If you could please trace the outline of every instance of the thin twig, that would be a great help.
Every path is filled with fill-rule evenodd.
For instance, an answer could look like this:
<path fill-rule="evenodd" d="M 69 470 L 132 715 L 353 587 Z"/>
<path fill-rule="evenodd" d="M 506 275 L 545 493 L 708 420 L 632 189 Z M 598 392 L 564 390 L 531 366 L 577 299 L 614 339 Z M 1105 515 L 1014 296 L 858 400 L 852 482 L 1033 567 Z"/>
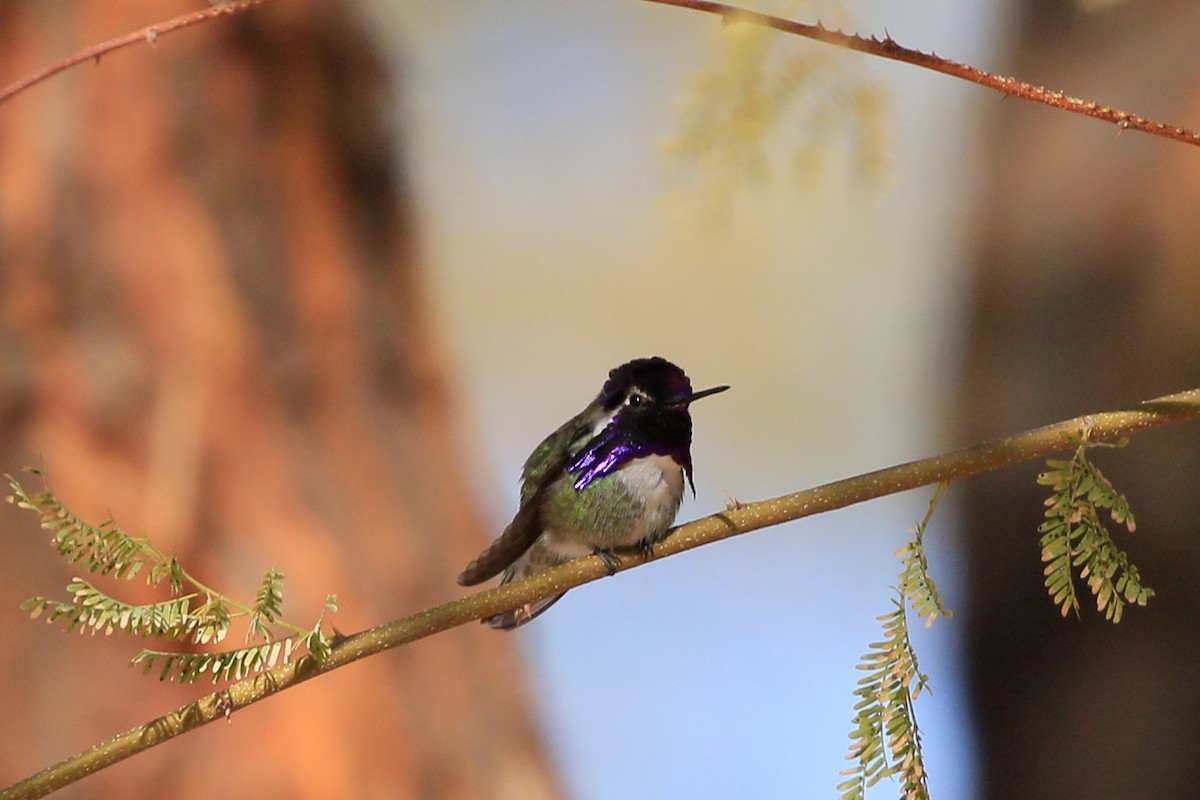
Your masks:
<path fill-rule="evenodd" d="M 0 800 L 39 798 L 97 771 L 186 732 L 219 719 L 316 676 L 386 650 L 559 593 L 610 574 L 599 557 L 587 557 L 545 571 L 530 578 L 465 597 L 340 639 L 322 663 L 306 657 L 234 684 L 56 764 L 0 792 Z M 681 526 L 655 547 L 652 557 L 638 551 L 622 554 L 619 571 L 741 534 L 926 485 L 949 481 L 1025 461 L 1044 458 L 1076 447 L 1069 435 L 1086 431 L 1090 442 L 1115 440 L 1138 431 L 1200 417 L 1200 388 L 1138 404 L 1130 409 L 1080 417 L 953 452 L 895 466 L 764 501 L 742 505 Z"/>
<path fill-rule="evenodd" d="M 102 43 L 90 46 L 65 59 L 27 76 L 0 90 L 0 104 L 24 90 L 76 65 L 93 59 L 98 62 L 103 55 L 128 46 L 144 42 L 152 45 L 161 37 L 182 29 L 220 17 L 235 15 L 277 1 L 273 0 L 234 0 L 182 15 L 166 21 L 148 26 Z"/>
<path fill-rule="evenodd" d="M 929 53 L 904 47 L 887 35 L 883 39 L 864 37 L 826 28 L 821 24 L 807 24 L 708 0 L 645 0 L 653 3 L 691 9 L 721 16 L 725 22 L 749 22 L 844 48 L 911 64 L 955 77 L 1010 95 L 1115 124 L 1122 130 L 1132 129 L 1200 147 L 1200 133 L 1106 106 L 987 71 Z M 76 65 L 124 47 L 142 42 L 153 44 L 160 36 L 222 16 L 238 14 L 277 0 L 233 0 L 149 26 L 97 45 L 92 46 L 0 90 L 0 104 L 33 85 Z"/>
<path fill-rule="evenodd" d="M 806 24 L 771 15 L 746 10 L 724 3 L 701 0 L 645 0 L 649 2 L 696 10 L 719 15 L 725 23 L 743 22 L 756 24 L 832 45 L 914 65 L 955 77 L 1010 95 L 1115 124 L 1122 130 L 1133 129 L 1200 147 L 1200 133 L 1071 96 L 1064 93 L 1001 76 L 929 53 L 901 46 L 887 34 L 883 39 L 864 37 L 826 28 L 820 24 Z"/>

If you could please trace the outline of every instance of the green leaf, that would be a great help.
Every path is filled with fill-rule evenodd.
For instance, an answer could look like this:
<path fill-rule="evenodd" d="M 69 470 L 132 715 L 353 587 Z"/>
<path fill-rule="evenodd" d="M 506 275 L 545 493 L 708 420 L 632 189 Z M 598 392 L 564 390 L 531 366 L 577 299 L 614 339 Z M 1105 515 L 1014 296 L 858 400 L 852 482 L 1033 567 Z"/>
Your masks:
<path fill-rule="evenodd" d="M 267 641 L 271 641 L 272 635 L 268 625 L 275 623 L 282 615 L 282 593 L 284 576 L 274 566 L 265 572 L 256 596 L 256 600 L 250 614 L 250 626 L 247 632 L 247 642 L 256 637 L 260 637 Z"/>
<path fill-rule="evenodd" d="M 1052 599 L 1065 615 L 1080 608 L 1073 581 L 1076 576 L 1083 581 L 1095 598 L 1097 610 L 1114 623 L 1121 620 L 1125 604 L 1142 588 L 1135 567 L 1130 563 L 1126 553 L 1118 548 L 1100 518 L 1100 510 L 1110 510 L 1109 516 L 1132 532 L 1136 528 L 1127 501 L 1086 455 L 1089 444 L 1085 433 L 1074 437 L 1077 449 L 1070 460 L 1051 459 L 1046 462 L 1051 470 L 1038 476 L 1038 484 L 1052 486 L 1053 493 L 1046 501 L 1045 521 L 1038 528 L 1046 587 Z"/>
<path fill-rule="evenodd" d="M 203 646 L 223 642 L 235 617 L 248 617 L 248 639 L 261 636 L 263 643 L 219 653 L 172 653 L 143 649 L 132 660 L 147 672 L 161 665 L 160 680 L 194 681 L 201 675 L 211 675 L 214 680 L 245 676 L 291 658 L 297 645 L 304 644 L 318 660 L 331 652 L 333 642 L 320 631 L 325 615 L 337 610 L 337 595 L 330 594 L 312 630 L 282 621 L 283 574 L 273 567 L 266 572 L 252 605 L 238 603 L 207 587 L 188 574 L 175 556 L 167 556 L 153 547 L 148 539 L 129 536 L 111 518 L 94 527 L 69 510 L 48 488 L 32 495 L 10 477 L 10 504 L 37 513 L 42 528 L 51 532 L 51 543 L 64 558 L 88 571 L 126 580 L 145 573 L 148 585 L 169 584 L 171 599 L 147 604 L 130 604 L 78 577 L 68 585 L 69 600 L 59 601 L 40 596 L 28 599 L 20 606 L 33 618 L 44 617 L 48 623 L 60 623 L 65 630 L 109 634 L 121 632 L 149 638 L 172 639 Z M 270 626 L 285 627 L 293 632 L 285 639 L 275 639 Z"/>

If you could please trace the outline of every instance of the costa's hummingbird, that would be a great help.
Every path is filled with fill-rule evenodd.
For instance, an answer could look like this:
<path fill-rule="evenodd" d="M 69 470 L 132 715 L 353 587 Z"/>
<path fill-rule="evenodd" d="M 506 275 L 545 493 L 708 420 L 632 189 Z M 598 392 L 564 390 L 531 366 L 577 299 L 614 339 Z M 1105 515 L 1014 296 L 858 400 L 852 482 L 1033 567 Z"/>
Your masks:
<path fill-rule="evenodd" d="M 666 535 L 682 501 L 685 476 L 695 494 L 690 450 L 692 429 L 689 405 L 696 400 L 729 389 L 723 385 L 694 393 L 684 370 L 660 357 L 635 359 L 613 369 L 598 396 L 586 408 L 544 439 L 523 464 L 520 508 L 504 533 L 463 570 L 457 581 L 464 586 L 475 585 L 503 572 L 502 584 L 533 575 L 549 567 L 582 556 L 598 554 L 613 571 L 617 567 L 611 551 L 636 546 L 648 548 Z M 513 629 L 533 619 L 561 598 L 561 594 L 482 620 L 495 629 Z"/>

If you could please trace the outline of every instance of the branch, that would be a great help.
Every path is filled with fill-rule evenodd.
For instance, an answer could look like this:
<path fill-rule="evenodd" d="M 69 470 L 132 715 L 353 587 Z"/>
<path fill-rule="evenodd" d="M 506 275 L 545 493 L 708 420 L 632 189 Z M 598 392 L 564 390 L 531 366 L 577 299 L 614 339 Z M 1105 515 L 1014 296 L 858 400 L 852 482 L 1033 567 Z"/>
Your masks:
<path fill-rule="evenodd" d="M 1115 124 L 1122 130 L 1132 129 L 1200 147 L 1200 133 L 1092 102 L 983 70 L 929 53 L 904 47 L 885 34 L 884 39 L 869 38 L 828 29 L 819 23 L 812 25 L 739 8 L 728 4 L 706 0 L 645 0 L 649 2 L 701 11 L 721 16 L 726 23 L 745 22 L 760 25 L 832 45 L 914 65 L 962 79 L 1000 92 Z M 151 25 L 80 51 L 74 55 L 17 81 L 0 90 L 0 104 L 24 90 L 76 65 L 139 42 L 154 44 L 160 36 L 223 16 L 236 15 L 277 0 L 231 0 L 157 24 Z"/>
<path fill-rule="evenodd" d="M 208 8 L 182 15 L 166 21 L 145 27 L 102 43 L 90 46 L 67 58 L 0 89 L 0 104 L 24 90 L 76 65 L 93 59 L 98 63 L 101 57 L 110 52 L 142 42 L 153 45 L 161 37 L 179 30 L 223 16 L 235 15 L 277 1 L 273 0 L 236 0 L 229 2 L 221 2 Z"/>
<path fill-rule="evenodd" d="M 69 758 L 1 791 L 0 800 L 40 797 L 167 740 L 214 721 L 314 677 L 361 659 L 461 625 L 557 594 L 607 575 L 607 567 L 599 557 L 586 557 L 555 567 L 529 578 L 446 603 L 337 640 L 328 656 L 320 662 L 309 656 L 239 682 Z M 948 481 L 1076 448 L 1070 436 L 1085 431 L 1092 442 L 1118 439 L 1138 431 L 1200 417 L 1200 388 L 1144 402 L 1127 409 L 1079 417 L 953 452 L 879 470 L 788 495 L 735 507 L 676 528 L 649 556 L 637 551 L 622 554 L 619 571 L 745 533 L 922 486 Z"/>
<path fill-rule="evenodd" d="M 814 25 L 797 22 L 771 15 L 745 10 L 728 4 L 703 0 L 645 0 L 649 2 L 697 10 L 721 16 L 726 24 L 741 22 L 756 24 L 839 47 L 911 64 L 965 80 L 1003 93 L 1115 124 L 1122 130 L 1133 129 L 1200 147 L 1200 133 L 1181 127 L 1160 122 L 1114 108 L 1076 98 L 1059 91 L 1051 90 L 992 73 L 929 53 L 903 47 L 887 35 L 882 39 L 864 37 L 826 28 L 818 22 Z"/>

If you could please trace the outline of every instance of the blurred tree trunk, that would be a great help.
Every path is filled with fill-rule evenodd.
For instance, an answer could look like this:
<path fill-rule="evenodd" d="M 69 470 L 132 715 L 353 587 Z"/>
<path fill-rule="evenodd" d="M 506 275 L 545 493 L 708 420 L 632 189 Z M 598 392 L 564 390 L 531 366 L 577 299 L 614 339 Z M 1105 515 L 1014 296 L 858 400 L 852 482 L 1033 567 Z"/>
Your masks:
<path fill-rule="evenodd" d="M 1200 385 L 1200 161 L 1194 148 L 1125 132 L 1033 105 L 1011 101 L 992 108 L 971 337 L 961 407 L 962 438 L 966 442 Z M 1043 588 L 1036 533 L 1045 494 L 1028 465 L 966 483 L 972 611 L 969 652 L 986 798 L 1180 798 L 1200 796 L 1200 515 L 1200 428 L 1190 424 L 1137 437 L 1125 451 L 1093 453 L 1097 462 L 1129 498 L 1139 523 L 1135 535 L 1114 534 L 1158 595 L 1114 627 L 1086 603 L 1081 620 L 1060 618 Z M 1029 0 L 1014 35 L 1016 63 L 1000 70 L 1080 96 L 1195 128 L 1200 122 L 1200 80 L 1192 65 L 1200 35 L 1200 5 L 1184 0 L 1124 3 L 1102 13 L 1086 14 L 1074 0 Z"/>
<path fill-rule="evenodd" d="M 455 427 L 455 391 L 421 274 L 408 188 L 391 140 L 391 103 L 384 66 L 346 3 L 297 0 L 199 27 L 112 55 L 18 96 L 0 111 L 0 468 L 9 473 L 43 460 L 56 491 L 78 512 L 97 522 L 110 512 L 133 534 L 148 534 L 212 586 L 251 599 L 264 569 L 276 564 L 287 576 L 285 616 L 306 623 L 315 620 L 327 592 L 340 594 L 342 609 L 331 621 L 348 632 L 455 596 L 454 576 L 486 539 L 464 475 L 472 460 Z M 513 640 L 472 626 L 348 668 L 89 778 L 67 794 L 76 797 L 541 797 L 557 795 L 526 706 Z M 31 515 L 5 506 L 0 574 L 0 681 L 5 720 L 0 738 L 0 786 L 211 690 L 161 684 L 124 664 L 140 644 L 130 640 L 73 638 L 27 620 L 15 606 L 28 595 L 58 593 L 74 573 L 57 560 Z M 0 5 L 0 73 L 5 83 L 84 46 L 195 8 L 188 3 L 21 0 Z M 138 580 L 120 591 L 150 599 Z"/>

